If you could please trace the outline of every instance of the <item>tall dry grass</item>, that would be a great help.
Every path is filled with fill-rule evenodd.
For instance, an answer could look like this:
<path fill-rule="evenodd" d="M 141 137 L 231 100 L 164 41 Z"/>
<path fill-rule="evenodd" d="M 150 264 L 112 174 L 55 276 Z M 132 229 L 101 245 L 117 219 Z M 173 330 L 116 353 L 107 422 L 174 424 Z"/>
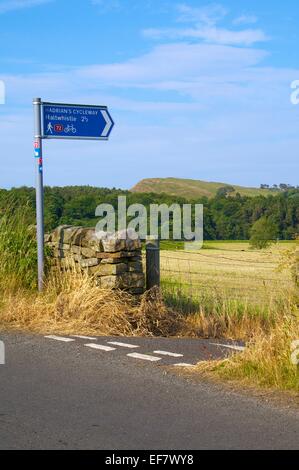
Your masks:
<path fill-rule="evenodd" d="M 275 324 L 295 310 L 294 298 L 291 293 L 285 293 L 285 297 L 266 306 L 262 309 L 256 305 L 230 299 L 223 291 L 209 292 L 195 302 L 186 297 L 183 293 L 177 292 L 175 298 L 172 293 L 155 290 L 147 292 L 139 300 L 127 293 L 119 290 L 102 289 L 96 286 L 91 277 L 77 270 L 74 263 L 73 270 L 64 271 L 52 270 L 47 277 L 43 291 L 40 295 L 33 289 L 24 288 L 12 289 L 0 283 L 2 298 L 0 306 L 0 328 L 37 332 L 41 333 L 50 332 L 108 335 L 144 335 L 228 338 L 249 340 L 263 333 L 269 334 Z"/>
<path fill-rule="evenodd" d="M 66 272 L 52 271 L 45 284 L 44 291 L 40 294 L 34 291 L 20 289 L 13 291 L 9 289 L 3 292 L 4 296 L 0 310 L 0 327 L 3 329 L 29 331 L 39 333 L 60 333 L 69 334 L 73 333 L 105 335 L 116 335 L 139 336 L 162 335 L 166 336 L 178 334 L 182 327 L 183 320 L 180 315 L 166 307 L 159 291 L 153 290 L 148 292 L 139 300 L 125 292 L 118 290 L 102 289 L 95 285 L 92 278 L 74 269 Z"/>
<path fill-rule="evenodd" d="M 273 326 L 269 333 L 261 332 L 249 341 L 244 352 L 235 354 L 229 358 L 224 360 L 198 363 L 194 371 L 204 376 L 217 377 L 229 381 L 237 382 L 246 385 L 265 388 L 299 391 L 299 369 L 298 365 L 293 364 L 291 360 L 291 343 L 295 340 L 299 340 L 299 318 L 288 316 L 283 318 Z"/>

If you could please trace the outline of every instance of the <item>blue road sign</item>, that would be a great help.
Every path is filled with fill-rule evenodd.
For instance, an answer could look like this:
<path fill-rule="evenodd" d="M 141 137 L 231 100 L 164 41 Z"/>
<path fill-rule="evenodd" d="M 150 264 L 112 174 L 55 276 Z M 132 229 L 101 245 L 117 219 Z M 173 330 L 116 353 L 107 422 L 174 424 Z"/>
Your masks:
<path fill-rule="evenodd" d="M 43 126 L 42 135 L 43 138 L 61 139 L 80 139 L 107 140 L 114 125 L 113 121 L 106 106 L 76 105 L 68 104 L 44 103 L 42 105 L 42 122 Z"/>

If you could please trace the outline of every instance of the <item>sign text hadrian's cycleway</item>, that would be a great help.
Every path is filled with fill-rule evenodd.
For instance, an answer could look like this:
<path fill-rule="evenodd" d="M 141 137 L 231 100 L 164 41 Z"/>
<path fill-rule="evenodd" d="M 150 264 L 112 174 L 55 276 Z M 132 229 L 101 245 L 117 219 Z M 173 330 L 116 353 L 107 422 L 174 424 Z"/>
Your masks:
<path fill-rule="evenodd" d="M 82 139 L 107 140 L 114 124 L 106 106 L 77 105 L 48 103 L 42 103 L 42 120 L 43 128 L 42 132 L 43 138 L 68 139 Z"/>

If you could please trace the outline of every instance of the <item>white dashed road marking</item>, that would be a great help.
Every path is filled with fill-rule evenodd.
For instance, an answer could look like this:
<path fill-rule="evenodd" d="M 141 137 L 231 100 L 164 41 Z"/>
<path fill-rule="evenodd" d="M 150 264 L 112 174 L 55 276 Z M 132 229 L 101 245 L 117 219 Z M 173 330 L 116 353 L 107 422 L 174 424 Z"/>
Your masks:
<path fill-rule="evenodd" d="M 152 361 L 152 362 L 156 361 L 160 361 L 162 359 L 160 358 L 149 355 L 136 353 L 131 353 L 126 355 L 129 357 L 131 357 L 144 360 Z"/>
<path fill-rule="evenodd" d="M 84 346 L 94 349 L 107 352 L 111 351 L 115 351 L 117 347 L 131 349 L 140 348 L 140 345 L 119 341 L 106 341 L 102 338 L 103 342 L 107 342 L 107 345 L 99 344 L 92 342 L 85 343 Z M 184 354 L 163 350 L 154 350 L 153 352 L 156 356 L 149 354 L 131 353 L 127 354 L 128 357 L 154 362 L 161 361 L 163 358 L 163 356 L 167 356 L 175 358 L 179 358 L 184 356 Z M 70 342 L 74 342 L 76 338 L 91 341 L 96 341 L 100 338 L 90 336 L 80 335 L 69 335 L 73 337 L 66 337 L 55 335 L 46 335 L 45 338 L 49 339 L 68 343 Z M 241 346 L 237 344 L 227 344 L 211 342 L 209 344 L 219 347 L 226 348 L 237 351 L 244 351 L 246 346 Z M 195 364 L 181 362 L 179 363 L 171 364 L 176 367 L 193 367 L 197 364 Z M 129 339 L 128 337 L 123 339 Z"/>
<path fill-rule="evenodd" d="M 91 343 L 87 343 L 89 344 L 85 344 L 85 346 L 95 349 L 106 351 L 109 352 L 107 351 L 112 351 L 116 349 L 117 348 L 115 348 L 108 346 Z"/>
<path fill-rule="evenodd" d="M 184 363 L 177 363 L 172 365 L 175 365 L 173 366 L 180 367 L 194 367 L 194 364 Z"/>
<path fill-rule="evenodd" d="M 76 338 L 89 340 L 93 341 L 91 340 L 95 340 L 98 338 L 94 337 L 87 336 L 81 335 L 71 335 Z"/>
<path fill-rule="evenodd" d="M 236 350 L 240 351 L 244 351 L 245 349 L 245 347 L 244 346 L 232 345 L 228 345 L 216 343 L 209 343 L 212 345 L 219 346 L 227 348 Z"/>
<path fill-rule="evenodd" d="M 54 335 L 48 335 L 44 337 L 46 338 L 55 340 L 59 341 L 68 342 L 76 341 L 75 340 L 71 338 L 61 337 Z"/>
<path fill-rule="evenodd" d="M 175 353 L 170 352 L 161 350 L 156 350 L 152 352 L 154 352 L 154 354 L 156 354 L 169 356 L 176 357 L 183 357 L 183 354 Z"/>
<path fill-rule="evenodd" d="M 129 348 L 139 348 L 139 346 L 138 345 L 134 345 L 126 343 L 119 342 L 115 341 L 109 341 L 106 343 L 111 344 L 117 346 Z"/>

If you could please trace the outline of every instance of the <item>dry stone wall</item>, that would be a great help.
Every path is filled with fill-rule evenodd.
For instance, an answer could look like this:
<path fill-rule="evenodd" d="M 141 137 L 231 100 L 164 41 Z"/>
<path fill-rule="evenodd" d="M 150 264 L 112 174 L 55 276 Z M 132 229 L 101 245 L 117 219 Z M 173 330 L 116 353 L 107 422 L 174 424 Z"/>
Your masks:
<path fill-rule="evenodd" d="M 144 292 L 145 284 L 145 279 L 143 271 L 141 247 L 141 243 L 136 233 L 128 230 L 114 233 L 100 232 L 95 233 L 95 229 L 63 225 L 54 230 L 53 232 L 45 236 L 45 242 L 47 246 L 51 247 L 55 266 L 65 269 L 75 265 L 92 275 L 98 285 L 104 288 L 117 288 L 125 290 L 133 294 L 140 294 Z"/>

